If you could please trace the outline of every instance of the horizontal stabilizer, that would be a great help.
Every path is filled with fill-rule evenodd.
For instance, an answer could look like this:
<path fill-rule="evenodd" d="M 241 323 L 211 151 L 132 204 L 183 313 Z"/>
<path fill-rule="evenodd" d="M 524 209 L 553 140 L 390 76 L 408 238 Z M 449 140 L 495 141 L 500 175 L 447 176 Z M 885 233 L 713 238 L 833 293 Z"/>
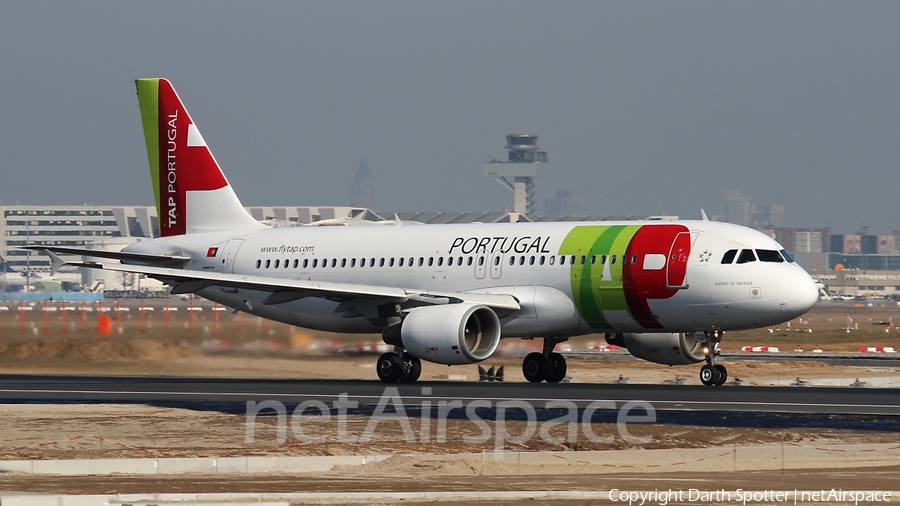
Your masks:
<path fill-rule="evenodd" d="M 127 264 L 146 265 L 164 267 L 180 267 L 192 259 L 188 256 L 174 255 L 158 255 L 139 253 L 108 251 L 91 249 L 77 248 L 33 245 L 35 246 L 23 246 L 22 249 L 34 250 L 51 252 L 60 255 L 74 255 L 117 260 Z"/>

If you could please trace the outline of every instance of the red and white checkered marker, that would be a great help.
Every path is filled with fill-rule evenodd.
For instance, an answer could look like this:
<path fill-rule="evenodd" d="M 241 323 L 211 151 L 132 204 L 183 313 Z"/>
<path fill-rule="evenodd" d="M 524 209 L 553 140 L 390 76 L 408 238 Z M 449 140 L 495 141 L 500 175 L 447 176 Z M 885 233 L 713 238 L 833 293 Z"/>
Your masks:
<path fill-rule="evenodd" d="M 759 352 L 778 353 L 779 351 L 778 347 L 760 346 L 755 347 L 751 346 L 746 346 L 742 348 L 742 351 L 747 352 Z"/>
<path fill-rule="evenodd" d="M 859 352 L 885 353 L 895 353 L 895 349 L 892 347 L 860 347 Z"/>

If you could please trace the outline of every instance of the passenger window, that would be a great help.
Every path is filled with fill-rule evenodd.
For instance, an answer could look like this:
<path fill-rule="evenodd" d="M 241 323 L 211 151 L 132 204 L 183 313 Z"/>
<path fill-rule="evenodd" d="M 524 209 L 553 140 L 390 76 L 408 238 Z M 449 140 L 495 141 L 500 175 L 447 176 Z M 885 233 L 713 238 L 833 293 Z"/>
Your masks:
<path fill-rule="evenodd" d="M 586 258 L 583 254 L 580 258 L 580 264 L 584 265 L 586 260 Z"/>
<path fill-rule="evenodd" d="M 606 255 L 602 255 L 600 261 L 601 264 L 606 264 L 607 258 L 607 256 Z"/>
<path fill-rule="evenodd" d="M 525 257 L 524 256 L 520 256 L 519 263 L 519 265 L 524 265 L 525 261 Z"/>
<path fill-rule="evenodd" d="M 284 268 L 289 268 L 290 261 L 288 260 L 290 259 L 285 259 L 283 264 L 284 266 Z"/>
<path fill-rule="evenodd" d="M 469 256 L 468 258 L 467 256 L 467 266 L 471 266 L 473 263 L 473 257 Z"/>
<path fill-rule="evenodd" d="M 442 266 L 443 264 L 443 257 L 438 257 L 438 260 L 437 264 L 438 266 Z"/>
<path fill-rule="evenodd" d="M 384 267 L 385 261 L 385 259 L 384 258 L 380 258 L 379 263 L 379 267 Z"/>
<path fill-rule="evenodd" d="M 543 256 L 542 255 L 539 259 L 539 263 L 540 265 L 544 265 L 545 261 L 545 257 Z"/>
<path fill-rule="evenodd" d="M 594 255 L 593 254 L 590 258 L 590 264 L 595 264 L 596 260 L 596 256 Z"/>
<path fill-rule="evenodd" d="M 762 262 L 782 263 L 784 260 L 781 256 L 778 251 L 773 250 L 769 250 L 757 249 L 756 252 L 758 259 Z"/>
<path fill-rule="evenodd" d="M 452 257 L 448 257 L 447 264 L 447 266 L 452 266 L 453 264 L 453 257 L 451 256 Z"/>
<path fill-rule="evenodd" d="M 555 261 L 555 257 L 556 256 L 552 255 L 549 258 L 549 263 L 550 265 L 554 265 Z"/>
<path fill-rule="evenodd" d="M 336 259 L 332 259 L 331 263 L 331 267 L 334 268 L 335 268 L 337 264 L 337 260 Z"/>
<path fill-rule="evenodd" d="M 637 264 L 638 260 L 638 256 L 637 255 L 633 255 L 632 258 L 632 264 Z"/>
<path fill-rule="evenodd" d="M 726 251 L 726 252 L 723 257 L 721 263 L 724 264 L 731 264 L 737 254 L 738 249 L 733 249 Z"/>
<path fill-rule="evenodd" d="M 786 250 L 783 249 L 779 251 L 781 254 L 788 263 L 793 263 L 794 261 L 792 257 Z"/>
<path fill-rule="evenodd" d="M 564 256 L 560 256 L 560 262 L 559 260 L 560 265 L 564 265 L 566 262 L 566 257 Z"/>
<path fill-rule="evenodd" d="M 369 267 L 374 267 L 375 265 L 375 259 L 374 257 L 370 259 L 369 260 Z"/>
<path fill-rule="evenodd" d="M 276 259 L 274 263 L 274 268 L 278 268 L 280 264 L 280 260 L 278 259 Z"/>
<path fill-rule="evenodd" d="M 457 266 L 461 266 L 463 262 L 463 257 L 458 257 L 457 262 Z M 470 263 L 471 265 L 471 261 L 470 259 Z"/>
<path fill-rule="evenodd" d="M 303 262 L 303 267 L 305 270 L 308 266 L 308 259 L 304 259 Z"/>
<path fill-rule="evenodd" d="M 270 259 L 267 259 L 265 263 L 265 268 L 268 269 L 270 267 L 271 261 Z"/>
<path fill-rule="evenodd" d="M 610 258 L 610 264 L 612 265 L 616 263 L 616 255 L 611 255 Z"/>
<path fill-rule="evenodd" d="M 423 266 L 424 260 L 423 256 L 422 258 L 421 256 L 418 261 L 418 266 Z"/>
<path fill-rule="evenodd" d="M 356 263 L 356 259 L 354 258 L 352 258 L 350 262 L 350 268 L 355 267 Z"/>
<path fill-rule="evenodd" d="M 299 259 L 295 259 L 293 263 L 293 266 L 295 269 L 298 268 L 299 264 Z"/>
<path fill-rule="evenodd" d="M 480 256 L 478 261 L 478 265 L 481 266 L 485 265 L 484 264 L 484 256 Z"/>
<path fill-rule="evenodd" d="M 393 267 L 395 262 L 394 258 L 393 257 L 389 259 L 389 267 Z"/>
<path fill-rule="evenodd" d="M 261 260 L 258 259 L 256 263 L 256 267 L 258 270 L 261 266 Z"/>
<path fill-rule="evenodd" d="M 515 257 L 511 256 L 509 259 L 509 265 L 511 265 L 511 266 L 515 264 Z M 498 258 L 499 260 L 499 257 Z"/>
<path fill-rule="evenodd" d="M 498 256 L 496 257 L 495 258 L 494 265 L 499 265 L 500 263 L 500 257 Z"/>
<path fill-rule="evenodd" d="M 402 257 L 400 257 L 398 262 L 398 266 L 401 267 L 405 266 L 404 265 L 404 258 Z"/>
<path fill-rule="evenodd" d="M 314 259 L 312 265 L 313 268 L 316 268 L 318 263 L 318 260 L 316 259 Z"/>
<path fill-rule="evenodd" d="M 345 269 L 347 261 L 345 257 L 344 259 L 341 260 L 341 267 Z"/>
<path fill-rule="evenodd" d="M 414 258 L 410 257 L 408 260 L 408 266 L 413 267 L 414 263 Z"/>
<path fill-rule="evenodd" d="M 529 265 L 534 265 L 535 261 L 535 256 L 531 256 L 529 260 Z"/>
<path fill-rule="evenodd" d="M 576 257 L 575 255 L 571 255 L 570 258 L 570 264 L 574 265 L 576 261 Z"/>
<path fill-rule="evenodd" d="M 737 261 L 737 264 L 741 264 L 745 263 L 754 262 L 756 259 L 752 250 L 746 249 L 743 249 L 740 254 Z"/>
<path fill-rule="evenodd" d="M 428 262 L 428 266 L 433 266 L 433 257 L 429 257 Z"/>

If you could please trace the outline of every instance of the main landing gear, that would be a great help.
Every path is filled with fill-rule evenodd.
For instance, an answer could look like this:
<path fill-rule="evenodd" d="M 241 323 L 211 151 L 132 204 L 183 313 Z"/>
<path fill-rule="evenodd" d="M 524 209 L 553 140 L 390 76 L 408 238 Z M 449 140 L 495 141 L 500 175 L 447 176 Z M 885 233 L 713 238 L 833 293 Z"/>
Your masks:
<path fill-rule="evenodd" d="M 543 381 L 550 383 L 558 383 L 565 377 L 567 369 L 565 358 L 560 354 L 552 351 L 556 345 L 567 340 L 567 338 L 559 339 L 544 338 L 543 351 L 530 353 L 525 357 L 522 367 L 524 377 L 530 382 L 535 383 L 539 383 Z"/>
<path fill-rule="evenodd" d="M 704 346 L 706 364 L 700 369 L 700 379 L 703 384 L 708 386 L 717 385 L 723 385 L 727 379 L 727 370 L 723 365 L 715 363 L 715 359 L 719 354 L 719 345 L 721 338 L 721 333 L 718 331 L 703 332 L 701 336 L 698 332 L 698 339 Z"/>
<path fill-rule="evenodd" d="M 410 383 L 416 382 L 420 377 L 422 368 L 421 361 L 417 358 L 412 356 L 401 349 L 397 349 L 393 352 L 387 352 L 381 355 L 378 360 L 376 366 L 378 376 L 381 381 L 385 383 L 395 383 L 397 382 Z"/>

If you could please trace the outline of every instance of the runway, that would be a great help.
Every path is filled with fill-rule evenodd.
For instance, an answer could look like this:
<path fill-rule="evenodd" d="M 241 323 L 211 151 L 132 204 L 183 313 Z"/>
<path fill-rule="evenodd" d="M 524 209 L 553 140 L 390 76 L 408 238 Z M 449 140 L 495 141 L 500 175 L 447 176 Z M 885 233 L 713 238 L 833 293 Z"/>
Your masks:
<path fill-rule="evenodd" d="M 553 409 L 547 402 L 570 401 L 583 410 L 592 403 L 601 410 L 613 411 L 630 401 L 647 401 L 659 413 L 681 413 L 683 417 L 709 419 L 712 412 L 735 420 L 741 414 L 764 414 L 769 417 L 843 415 L 880 415 L 900 418 L 900 389 L 738 387 L 734 386 L 714 387 L 669 385 L 557 384 L 442 382 L 387 385 L 377 381 L 344 380 L 250 379 L 141 376 L 0 375 L 0 403 L 135 403 L 178 406 L 244 413 L 248 402 L 276 401 L 290 407 L 305 401 L 321 401 L 332 407 L 336 401 L 356 402 L 351 408 L 364 412 L 388 401 L 411 408 L 436 407 L 440 402 L 461 401 L 464 405 L 477 400 L 491 410 L 501 401 L 523 401 L 538 409 Z"/>

